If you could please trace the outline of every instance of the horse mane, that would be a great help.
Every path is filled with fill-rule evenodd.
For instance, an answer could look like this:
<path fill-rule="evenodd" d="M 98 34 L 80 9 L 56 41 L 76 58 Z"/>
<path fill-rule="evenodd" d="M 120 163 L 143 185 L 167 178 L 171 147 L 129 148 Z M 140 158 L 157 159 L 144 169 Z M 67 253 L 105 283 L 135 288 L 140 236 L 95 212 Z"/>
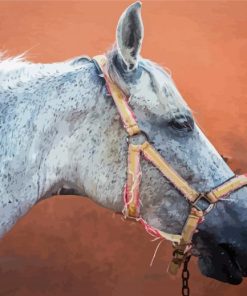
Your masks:
<path fill-rule="evenodd" d="M 0 52 L 0 74 L 2 74 L 4 72 L 10 71 L 18 68 L 24 66 L 24 65 L 29 63 L 29 62 L 25 60 L 25 53 L 23 53 L 14 57 L 6 57 L 6 53 L 4 52 Z"/>
<path fill-rule="evenodd" d="M 27 54 L 23 53 L 14 57 L 6 57 L 6 54 L 0 52 L 0 89 L 8 89 L 17 87 L 35 78 L 40 78 L 45 76 L 49 76 L 63 74 L 72 70 L 79 69 L 85 61 L 91 60 L 86 56 L 81 56 L 70 59 L 65 61 L 48 64 L 34 63 L 26 59 L 26 55 Z"/>
<path fill-rule="evenodd" d="M 92 60 L 86 56 L 81 56 L 60 62 L 52 63 L 48 64 L 36 63 L 27 60 L 25 53 L 12 57 L 5 57 L 5 54 L 0 52 L 0 91 L 17 88 L 34 79 L 39 79 L 45 77 L 56 76 L 74 71 L 82 68 L 83 64 L 87 63 Z M 161 67 L 157 64 L 147 59 L 140 58 L 140 68 L 146 72 L 147 72 L 150 77 L 152 86 L 157 94 L 159 99 L 164 96 L 160 96 L 160 90 L 155 76 L 152 72 L 153 68 L 164 74 L 164 83 L 169 88 L 171 77 L 170 71 Z M 108 62 L 108 71 L 113 81 L 118 84 L 123 91 L 128 95 L 128 87 L 123 77 L 119 72 L 114 65 L 114 57 L 118 54 L 115 45 L 111 50 L 107 52 Z M 185 109 L 190 110 L 188 106 L 175 87 L 175 93 L 177 100 L 175 106 L 173 101 L 172 103 L 166 103 L 167 110 L 171 111 L 171 115 L 176 114 L 173 112 L 174 106 L 177 109 Z M 160 103 L 164 104 L 163 98 Z"/>

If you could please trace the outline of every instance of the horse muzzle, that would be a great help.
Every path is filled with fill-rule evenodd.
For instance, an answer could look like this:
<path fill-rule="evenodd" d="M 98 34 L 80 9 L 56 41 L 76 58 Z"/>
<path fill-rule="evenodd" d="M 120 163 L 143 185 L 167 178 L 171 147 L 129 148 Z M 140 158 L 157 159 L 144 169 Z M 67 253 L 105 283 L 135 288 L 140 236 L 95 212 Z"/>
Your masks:
<path fill-rule="evenodd" d="M 199 268 L 204 275 L 220 281 L 232 284 L 241 284 L 242 278 L 247 276 L 247 214 L 246 216 L 247 206 L 246 200 L 247 194 L 246 186 L 230 194 L 227 199 L 225 199 L 218 201 L 213 211 L 206 215 L 204 223 L 200 224 L 198 227 L 198 231 L 194 236 L 193 240 L 198 258 Z"/>

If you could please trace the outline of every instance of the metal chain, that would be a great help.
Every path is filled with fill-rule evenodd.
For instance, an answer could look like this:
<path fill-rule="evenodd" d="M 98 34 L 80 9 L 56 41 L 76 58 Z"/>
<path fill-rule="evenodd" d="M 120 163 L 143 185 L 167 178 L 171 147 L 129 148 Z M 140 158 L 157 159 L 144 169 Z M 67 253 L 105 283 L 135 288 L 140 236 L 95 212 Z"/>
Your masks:
<path fill-rule="evenodd" d="M 188 266 L 191 256 L 187 256 L 185 259 L 182 272 L 182 296 L 188 296 L 190 295 L 189 280 L 190 274 L 188 268 Z"/>

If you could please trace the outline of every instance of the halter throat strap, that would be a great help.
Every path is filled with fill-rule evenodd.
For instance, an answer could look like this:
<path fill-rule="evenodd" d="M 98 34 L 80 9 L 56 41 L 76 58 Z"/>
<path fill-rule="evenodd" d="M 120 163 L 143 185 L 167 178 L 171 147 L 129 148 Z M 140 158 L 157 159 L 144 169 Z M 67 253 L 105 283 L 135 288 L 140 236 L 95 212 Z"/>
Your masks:
<path fill-rule="evenodd" d="M 198 192 L 183 179 L 166 161 L 148 140 L 146 135 L 140 129 L 134 114 L 129 105 L 126 97 L 122 90 L 110 79 L 107 70 L 107 58 L 103 55 L 93 57 L 94 62 L 98 65 L 97 69 L 100 69 L 106 82 L 106 86 L 109 93 L 112 97 L 119 113 L 124 127 L 128 135 L 128 157 L 127 180 L 124 190 L 124 206 L 123 213 L 126 218 L 133 218 L 142 223 L 148 233 L 155 237 L 164 238 L 173 242 L 175 249 L 172 260 L 167 271 L 172 274 L 176 274 L 179 268 L 184 261 L 192 244 L 192 238 L 197 228 L 199 223 L 203 221 L 203 218 L 208 209 L 222 198 L 226 197 L 231 193 L 247 185 L 247 175 L 236 176 L 209 192 L 204 193 Z M 140 209 L 141 205 L 140 198 L 140 187 L 142 176 L 140 162 L 142 156 L 159 170 L 163 175 L 181 194 L 191 205 L 190 212 L 180 235 L 167 233 L 150 226 L 140 215 Z M 206 202 L 206 209 L 202 208 L 202 201 Z"/>

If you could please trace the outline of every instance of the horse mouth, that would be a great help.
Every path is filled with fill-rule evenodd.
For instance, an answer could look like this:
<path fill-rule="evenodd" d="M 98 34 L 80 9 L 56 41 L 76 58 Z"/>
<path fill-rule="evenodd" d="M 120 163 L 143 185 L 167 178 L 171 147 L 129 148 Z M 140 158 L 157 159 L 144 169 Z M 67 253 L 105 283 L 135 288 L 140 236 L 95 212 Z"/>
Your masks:
<path fill-rule="evenodd" d="M 199 267 L 203 275 L 210 277 L 214 279 L 234 285 L 237 285 L 241 283 L 244 276 L 246 276 L 242 270 L 240 264 L 237 260 L 235 255 L 232 250 L 228 245 L 222 244 L 212 251 L 212 253 L 202 254 L 199 255 L 199 262 L 198 260 Z"/>

